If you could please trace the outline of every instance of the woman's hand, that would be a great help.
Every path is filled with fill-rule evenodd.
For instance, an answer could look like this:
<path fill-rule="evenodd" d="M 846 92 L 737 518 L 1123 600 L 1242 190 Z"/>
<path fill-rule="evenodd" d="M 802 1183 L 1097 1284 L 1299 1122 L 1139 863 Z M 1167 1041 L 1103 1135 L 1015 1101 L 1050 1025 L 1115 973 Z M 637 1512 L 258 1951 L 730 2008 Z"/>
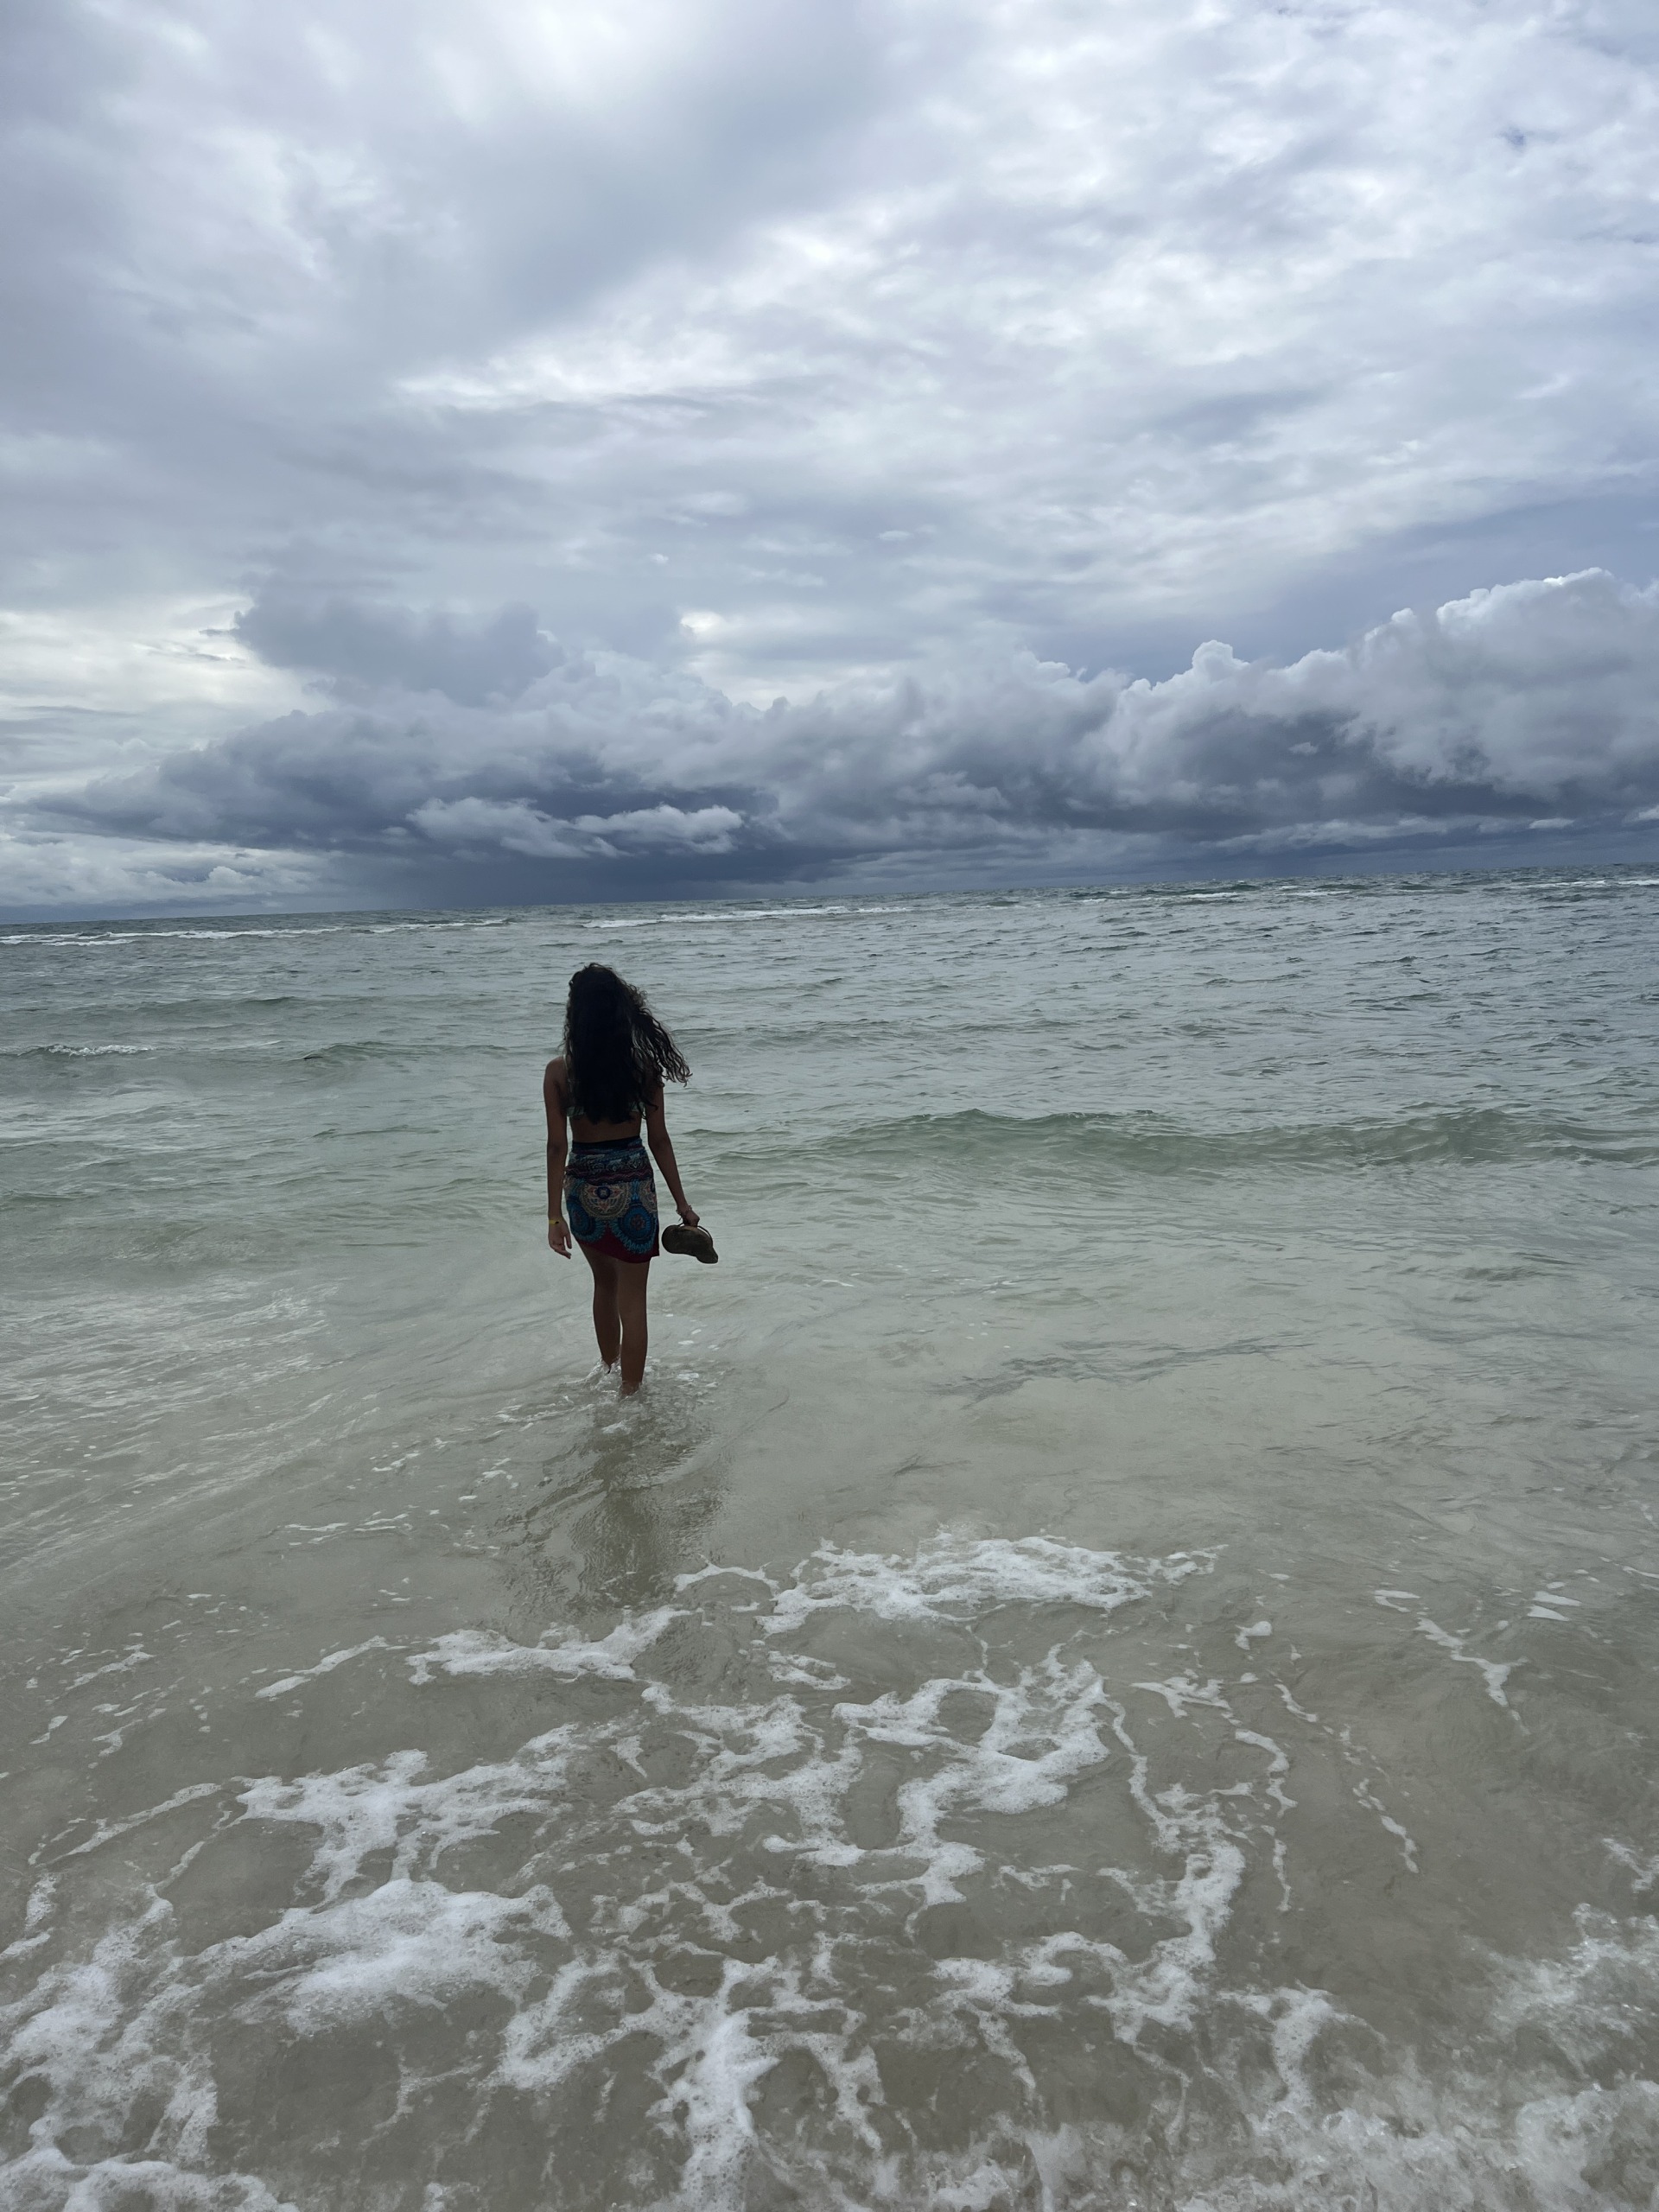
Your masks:
<path fill-rule="evenodd" d="M 699 1215 L 687 1204 L 680 1203 L 677 1210 L 681 1221 L 687 1228 L 696 1228 L 699 1224 Z"/>
<path fill-rule="evenodd" d="M 568 1225 L 562 1217 L 549 1219 L 547 1240 L 550 1249 L 562 1256 L 569 1256 L 572 1249 L 571 1234 Z"/>

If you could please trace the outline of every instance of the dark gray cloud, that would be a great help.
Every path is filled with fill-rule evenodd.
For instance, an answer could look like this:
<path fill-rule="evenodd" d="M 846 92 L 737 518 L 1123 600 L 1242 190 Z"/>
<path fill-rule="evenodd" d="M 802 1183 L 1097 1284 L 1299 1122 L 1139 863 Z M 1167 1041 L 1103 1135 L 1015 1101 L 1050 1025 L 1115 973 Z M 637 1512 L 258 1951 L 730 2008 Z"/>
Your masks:
<path fill-rule="evenodd" d="M 457 884 L 641 886 L 823 868 L 1108 868 L 1144 857 L 1446 833 L 1450 822 L 1617 823 L 1648 807 L 1642 702 L 1618 673 L 1646 600 L 1581 583 L 1529 601 L 1556 656 L 1523 675 L 1522 602 L 1478 589 L 1598 567 L 1647 584 L 1657 467 L 1651 346 L 1659 42 L 1636 0 L 1311 0 L 1311 5 L 990 0 L 300 0 L 263 14 L 189 0 L 16 0 L 0 29 L 0 303 L 10 335 L 0 383 L 0 902 L 14 912 L 89 902 L 448 895 Z M 1471 638 L 1502 662 L 1484 690 Z"/>
<path fill-rule="evenodd" d="M 1659 818 L 1659 588 L 1638 592 L 1593 573 L 1503 588 L 1380 626 L 1341 652 L 1315 652 L 1288 665 L 1241 661 L 1224 645 L 1205 645 L 1188 669 L 1156 684 L 1108 671 L 1086 679 L 1027 655 L 972 673 L 836 686 L 800 704 L 740 705 L 689 674 L 621 658 L 562 653 L 522 613 L 472 630 L 339 606 L 244 626 L 292 657 L 301 645 L 363 695 L 95 779 L 37 811 L 36 834 L 83 833 L 362 864 L 387 881 L 420 876 L 483 896 L 636 895 L 720 882 L 785 882 L 898 867 L 1017 871 L 1208 854 L 1264 859 L 1566 830 L 1630 830 Z M 393 679 L 368 689 L 372 664 Z"/>
<path fill-rule="evenodd" d="M 235 617 L 234 633 L 256 656 L 276 668 L 302 670 L 318 677 L 322 686 L 346 697 L 364 696 L 389 686 L 416 692 L 435 691 L 461 705 L 515 699 L 537 678 L 546 675 L 565 658 L 560 646 L 542 630 L 534 609 L 508 607 L 484 623 L 462 621 L 440 613 L 416 617 L 402 609 L 359 606 L 338 598 L 316 606 L 278 596 L 259 599 Z"/>

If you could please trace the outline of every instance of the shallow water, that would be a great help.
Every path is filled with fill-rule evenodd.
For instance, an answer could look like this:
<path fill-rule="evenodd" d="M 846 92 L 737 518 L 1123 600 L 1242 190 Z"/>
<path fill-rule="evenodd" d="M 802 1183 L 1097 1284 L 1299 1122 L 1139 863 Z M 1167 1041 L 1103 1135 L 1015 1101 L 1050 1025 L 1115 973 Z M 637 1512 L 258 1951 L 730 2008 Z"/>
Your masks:
<path fill-rule="evenodd" d="M 34 2212 L 333 2206 L 515 2212 L 515 2207 L 1647 2207 L 1659 2202 L 1659 1839 L 1653 1751 L 1659 1538 L 1654 1404 L 1659 870 L 1088 893 L 10 931 L 0 944 L 6 1421 L 0 2024 L 7 2085 L 0 2202 Z M 721 1243 L 721 1267 L 658 1263 L 649 1389 L 628 1407 L 593 1372 L 583 1273 L 543 1246 L 538 1081 L 565 976 L 597 955 L 649 987 L 698 1072 L 671 1114 L 689 1187 Z"/>

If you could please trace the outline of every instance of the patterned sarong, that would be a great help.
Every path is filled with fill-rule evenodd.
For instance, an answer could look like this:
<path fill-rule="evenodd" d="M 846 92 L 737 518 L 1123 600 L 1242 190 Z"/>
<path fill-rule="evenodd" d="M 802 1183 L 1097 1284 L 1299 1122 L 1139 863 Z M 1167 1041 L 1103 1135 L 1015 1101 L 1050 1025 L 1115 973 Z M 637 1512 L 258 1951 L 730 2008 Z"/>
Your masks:
<path fill-rule="evenodd" d="M 659 1254 L 658 1199 L 650 1160 L 643 1142 L 637 1138 L 607 1142 L 577 1142 L 573 1145 L 564 1183 L 566 1210 L 573 1236 L 588 1251 L 630 1262 L 645 1262 Z"/>

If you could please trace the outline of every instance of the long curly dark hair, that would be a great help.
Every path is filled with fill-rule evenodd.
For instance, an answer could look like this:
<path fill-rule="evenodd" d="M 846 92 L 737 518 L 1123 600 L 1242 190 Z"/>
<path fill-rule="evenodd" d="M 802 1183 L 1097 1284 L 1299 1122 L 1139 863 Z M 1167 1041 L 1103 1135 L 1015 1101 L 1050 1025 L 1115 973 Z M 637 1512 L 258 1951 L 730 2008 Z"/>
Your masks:
<path fill-rule="evenodd" d="M 642 1112 L 664 1079 L 684 1084 L 691 1071 L 667 1030 L 654 1016 L 642 994 L 607 966 L 591 963 L 571 977 L 563 1037 L 572 1114 L 594 1122 L 622 1122 Z"/>

